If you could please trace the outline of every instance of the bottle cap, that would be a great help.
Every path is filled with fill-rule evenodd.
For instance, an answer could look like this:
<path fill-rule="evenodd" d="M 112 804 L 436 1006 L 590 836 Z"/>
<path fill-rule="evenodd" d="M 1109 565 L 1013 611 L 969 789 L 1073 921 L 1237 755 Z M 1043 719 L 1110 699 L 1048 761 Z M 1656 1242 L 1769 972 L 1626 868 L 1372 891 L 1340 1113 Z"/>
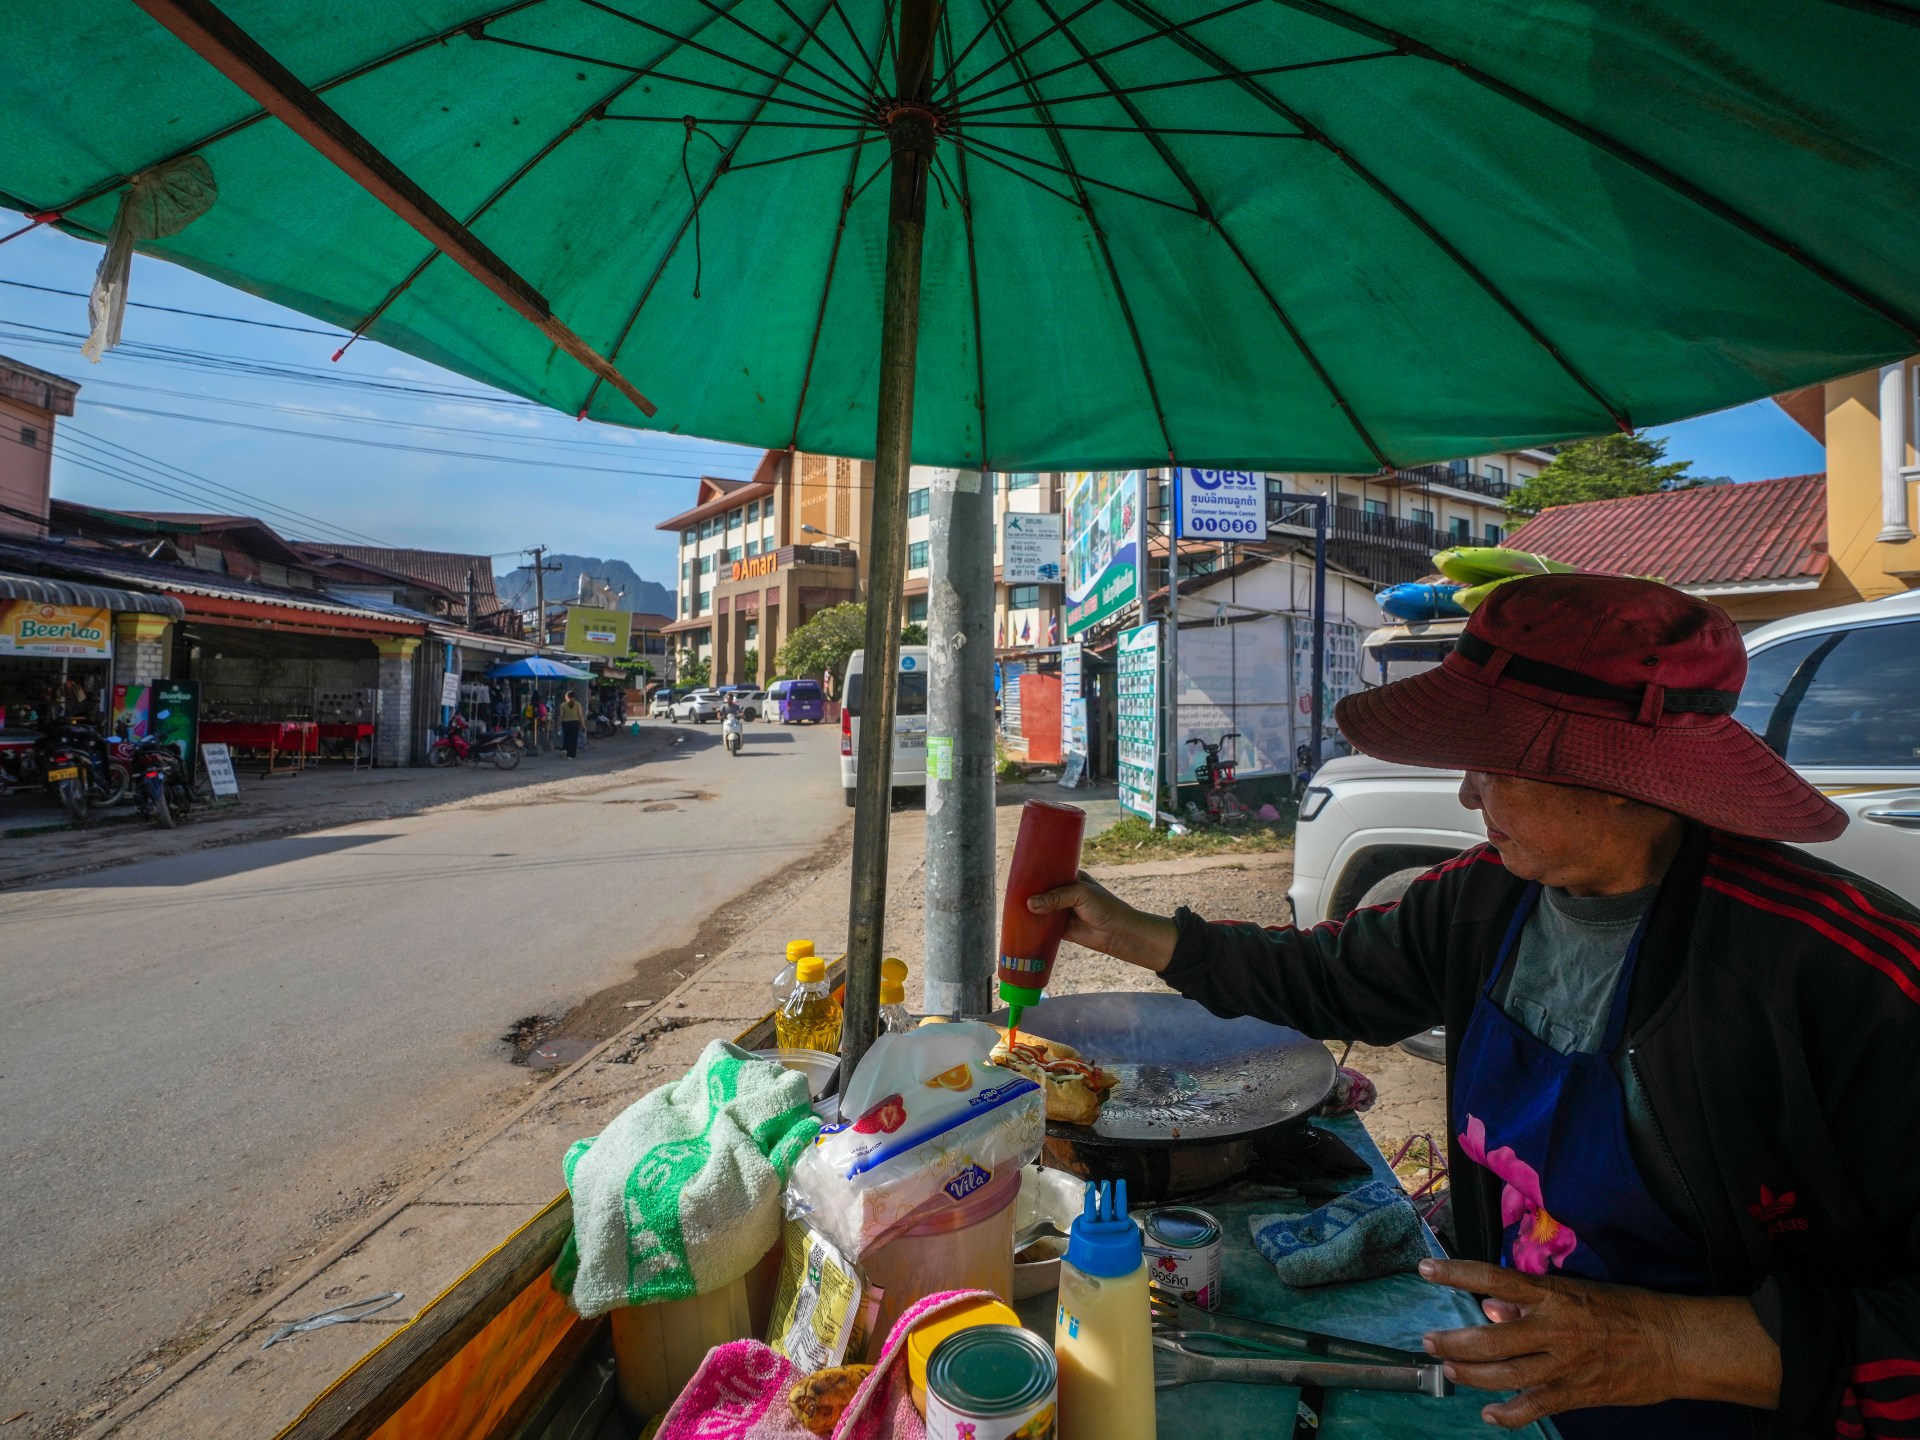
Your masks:
<path fill-rule="evenodd" d="M 800 984 L 810 984 L 823 982 L 825 974 L 825 963 L 822 958 L 810 953 L 797 958 L 796 963 L 796 981 Z"/>
<path fill-rule="evenodd" d="M 908 976 L 908 966 L 896 957 L 886 957 L 881 961 L 880 972 L 883 983 L 902 983 Z"/>
<path fill-rule="evenodd" d="M 796 939 L 786 942 L 786 958 L 789 963 L 795 963 L 803 957 L 813 955 L 815 950 L 814 941 L 805 939 Z"/>
<path fill-rule="evenodd" d="M 1072 1222 L 1066 1260 L 1083 1274 L 1100 1278 L 1114 1278 L 1130 1274 L 1143 1264 L 1143 1239 L 1138 1225 L 1127 1215 L 1125 1180 L 1110 1183 L 1087 1182 L 1083 1213 Z"/>
<path fill-rule="evenodd" d="M 1002 1001 L 1014 1007 L 1023 1008 L 1038 1005 L 1043 998 L 1043 990 L 1038 987 L 1023 986 L 1001 979 L 998 983 L 998 992 Z"/>
<path fill-rule="evenodd" d="M 933 1353 L 945 1339 L 963 1330 L 985 1325 L 1019 1325 L 1019 1317 L 1010 1306 L 996 1299 L 985 1297 L 956 1303 L 915 1325 L 908 1335 L 906 1343 L 909 1377 L 913 1387 L 924 1393 L 928 1363 Z"/>

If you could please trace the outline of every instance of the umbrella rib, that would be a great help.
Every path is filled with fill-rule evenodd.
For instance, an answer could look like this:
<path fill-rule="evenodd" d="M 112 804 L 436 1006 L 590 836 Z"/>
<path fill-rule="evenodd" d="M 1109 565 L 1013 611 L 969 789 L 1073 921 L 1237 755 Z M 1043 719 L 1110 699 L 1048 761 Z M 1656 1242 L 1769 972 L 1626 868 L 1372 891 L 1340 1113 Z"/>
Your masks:
<path fill-rule="evenodd" d="M 997 61 L 978 72 L 966 84 L 974 84 L 1009 63 L 1059 29 L 1062 22 L 1053 23 L 1016 48 L 1012 48 Z M 1005 47 L 1005 26 L 1003 17 L 1008 6 L 1004 5 L 990 15 L 984 28 L 991 28 L 1000 33 Z M 1068 18 L 1072 20 L 1079 18 L 1106 0 L 1085 0 Z M 1022 82 L 1030 82 L 1031 77 L 1025 66 L 1016 64 Z M 950 108 L 957 100 L 961 87 L 957 87 L 944 103 Z"/>
<path fill-rule="evenodd" d="M 1490 278 L 1407 201 L 1329 135 L 1262 86 L 1236 74 L 1229 62 L 1208 46 L 1182 35 L 1175 42 L 1209 65 L 1238 80 L 1240 88 L 1322 145 L 1355 175 L 1389 203 L 1492 299 L 1536 345 L 1546 352 L 1577 385 L 1600 406 L 1621 431 L 1631 431 L 1634 425 L 1626 411 L 1612 402 L 1518 306 Z M 1116 0 L 1143 18 L 1156 19 L 1157 13 L 1142 0 Z"/>
<path fill-rule="evenodd" d="M 995 23 L 1011 4 L 1013 0 L 1000 0 L 998 7 L 991 10 L 987 18 L 973 37 L 957 56 L 952 56 L 951 45 L 948 46 L 950 58 L 945 79 L 950 89 L 942 104 L 950 108 L 958 93 L 959 87 L 958 77 L 959 67 L 994 27 Z M 950 7 L 943 7 L 943 18 L 950 13 Z"/>
<path fill-rule="evenodd" d="M 1090 60 L 1100 60 L 1175 33 L 1188 31 L 1254 5 L 1261 4 L 1265 0 L 1231 0 L 1231 3 L 1188 20 L 1171 23 L 1112 46 L 1089 57 L 1064 62 L 1050 69 L 1035 72 L 1031 78 L 1037 82 L 1082 66 Z M 953 88 L 945 102 L 950 106 L 956 104 L 963 93 L 982 77 L 977 75 Z M 1017 87 L 1018 82 L 1010 82 L 973 99 L 978 100 Z"/>
<path fill-rule="evenodd" d="M 1920 28 L 1920 12 L 1889 0 L 1828 0 L 1826 2 L 1897 23 Z"/>
<path fill-rule="evenodd" d="M 796 64 L 841 91 L 857 103 L 864 105 L 868 98 L 835 76 L 826 73 L 799 54 L 798 49 L 791 51 L 718 5 L 717 0 L 695 0 L 704 8 L 729 21 L 744 32 L 789 61 L 789 68 Z M 804 27 L 800 42 L 801 47 L 817 38 L 817 24 L 811 30 L 780 0 L 774 0 L 794 21 Z"/>
<path fill-rule="evenodd" d="M 1298 131 L 1280 132 L 1184 127 L 1156 127 L 1157 134 L 1225 138 L 1242 138 L 1308 141 L 1309 136 Z M 1087 123 L 1055 122 L 1055 127 L 1063 131 L 1105 133 L 1133 135 L 1140 133 L 1137 126 L 1115 126 Z M 1036 122 L 968 120 L 965 127 L 971 132 L 983 129 L 1047 129 L 1046 125 Z"/>
<path fill-rule="evenodd" d="M 1196 208 L 1236 260 L 1304 359 L 1370 452 L 1384 469 L 1395 465 L 1380 446 L 1347 397 L 1200 190 L 1185 166 L 1131 98 L 1117 87 L 1103 64 L 1088 54 L 1080 39 L 1063 23 L 1060 33 L 1087 58 L 1087 65 L 1190 196 Z M 1053 14 L 1049 0 L 1037 0 L 1043 10 Z"/>
<path fill-rule="evenodd" d="M 841 0 L 831 0 L 831 6 L 863 60 L 875 76 L 878 72 L 878 63 L 868 52 L 863 42 L 852 25 L 841 4 Z"/>
<path fill-rule="evenodd" d="M 1062 174 L 1073 180 L 1128 196 L 1149 203 L 1173 210 L 1177 213 L 1200 218 L 1204 212 L 1162 198 L 1084 174 L 1068 166 L 1056 165 L 980 138 L 971 133 L 948 132 L 947 138 L 957 146 L 972 146 L 982 150 L 990 150 Z M 1058 191 L 1051 191 L 1074 203 L 1079 203 Z M 1042 124 L 1039 128 L 1052 132 L 1052 126 Z M 992 159 L 983 153 L 980 158 Z"/>
<path fill-rule="evenodd" d="M 881 134 L 873 133 L 852 141 L 795 152 L 728 166 L 728 171 L 732 173 L 850 149 L 857 150 L 881 138 Z"/>
<path fill-rule="evenodd" d="M 1404 56 L 1405 52 L 1397 48 L 1321 59 L 1183 78 L 1128 87 L 1130 93 L 1136 95 L 1155 91 L 1242 80 Z M 960 118 L 976 119 L 980 116 L 1027 109 L 1021 102 L 981 108 L 977 102 L 1020 88 L 1017 82 L 972 97 L 975 107 L 957 112 Z M 1059 105 L 1109 99 L 1107 91 L 1091 91 L 1078 94 L 1050 98 L 1049 105 Z M 1184 45 L 1190 38 L 1173 32 L 1176 27 L 1168 27 L 1169 36 Z"/>
<path fill-rule="evenodd" d="M 784 73 L 772 77 L 773 83 L 741 125 L 739 132 L 723 151 L 708 179 L 659 260 L 609 351 L 609 360 L 615 362 L 647 302 L 706 198 L 712 191 L 772 97 L 772 90 L 784 82 Z M 598 391 L 600 382 L 597 377 L 576 411 L 577 417 L 585 417 Z M 820 14 L 823 19 L 827 8 L 823 5 Z"/>
<path fill-rule="evenodd" d="M 850 91 L 866 103 L 867 96 L 858 88 L 864 84 L 858 72 L 837 49 L 827 43 L 824 37 L 816 31 L 812 39 L 821 45 L 822 49 L 848 76 L 855 83 Z M 794 24 L 804 28 L 804 22 L 785 0 L 774 0 L 775 4 L 785 13 Z M 864 47 L 858 47 L 863 59 L 866 59 Z M 833 9 L 839 11 L 838 2 L 834 0 Z M 844 24 L 844 12 L 840 15 Z"/>
<path fill-rule="evenodd" d="M 1136 318 L 1102 227 L 1079 175 L 1072 167 L 1071 154 L 1059 132 L 1050 130 L 1052 145 L 1073 182 L 1078 204 L 1087 219 L 1107 270 L 1115 297 L 1127 326 L 1170 463 L 1174 461 L 1176 454 L 1163 406 Z M 996 34 L 1009 53 L 1005 58 L 1012 61 L 1016 72 L 1024 76 L 1027 69 L 1012 51 L 1009 34 L 1003 21 L 995 21 Z M 1052 117 L 1048 104 L 1029 86 L 1033 107 L 1042 120 L 1051 123 Z"/>
<path fill-rule="evenodd" d="M 967 140 L 956 134 L 949 133 L 946 138 L 956 149 L 965 153 L 974 153 L 979 160 L 992 165 L 1058 199 L 1070 207 L 1078 209 L 1079 203 L 1072 194 L 1055 188 L 1029 173 L 1020 170 L 990 154 L 972 148 L 975 143 Z M 1184 207 L 1174 206 L 1178 213 L 1191 214 Z M 1004 151 L 1010 155 L 1017 152 Z M 1168 202 L 1156 201 L 1160 205 Z"/>
<path fill-rule="evenodd" d="M 1474 83 L 1526 109 L 1634 169 L 1782 255 L 1903 332 L 1909 342 L 1920 341 L 1920 323 L 1887 300 L 1854 283 L 1756 219 L 1635 148 L 1528 93 L 1426 43 L 1370 22 L 1320 0 L 1277 0 L 1282 4 L 1344 28 L 1392 42 L 1410 55 L 1446 66 Z"/>
<path fill-rule="evenodd" d="M 957 180 L 954 185 L 959 199 L 967 251 L 970 296 L 975 333 L 976 380 L 976 405 L 980 426 L 979 447 L 982 470 L 990 468 L 984 339 L 978 277 L 978 270 L 971 197 L 964 150 L 956 150 Z M 950 7 L 942 9 L 942 32 L 949 60 L 948 75 L 954 75 L 958 62 L 954 59 Z M 936 151 L 935 161 L 944 171 L 944 165 Z"/>
<path fill-rule="evenodd" d="M 516 0 L 474 20 L 464 21 L 413 41 L 311 87 L 315 94 L 323 94 L 411 56 L 444 45 L 476 24 L 482 26 L 540 4 L 547 0 Z M 134 171 L 119 174 L 49 210 L 64 220 L 64 213 L 87 204 L 121 187 L 135 174 L 168 164 L 273 117 L 265 107 L 138 167 Z M 93 232 L 94 227 L 65 222 Z"/>

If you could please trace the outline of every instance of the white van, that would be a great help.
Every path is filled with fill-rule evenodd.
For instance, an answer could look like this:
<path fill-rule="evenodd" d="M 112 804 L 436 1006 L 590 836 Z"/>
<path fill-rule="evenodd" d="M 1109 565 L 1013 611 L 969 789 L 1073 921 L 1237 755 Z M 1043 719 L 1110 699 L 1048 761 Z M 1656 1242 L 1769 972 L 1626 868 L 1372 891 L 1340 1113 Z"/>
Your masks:
<path fill-rule="evenodd" d="M 928 649 L 923 646 L 902 646 L 899 658 L 892 782 L 894 788 L 924 788 L 926 783 L 926 754 L 928 694 Z M 842 696 L 840 763 L 846 806 L 855 807 L 859 725 L 864 696 L 864 650 L 854 652 L 849 659 Z"/>

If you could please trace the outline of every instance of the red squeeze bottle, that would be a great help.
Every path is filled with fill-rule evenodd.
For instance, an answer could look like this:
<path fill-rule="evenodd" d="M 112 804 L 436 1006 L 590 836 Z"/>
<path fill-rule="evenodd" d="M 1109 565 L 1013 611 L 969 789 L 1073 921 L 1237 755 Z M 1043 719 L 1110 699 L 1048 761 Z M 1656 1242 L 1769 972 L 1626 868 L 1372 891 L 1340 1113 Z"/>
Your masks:
<path fill-rule="evenodd" d="M 998 979 L 999 997 L 1009 1005 L 1009 1038 L 1017 1032 L 1024 1007 L 1039 1004 L 1070 916 L 1066 911 L 1039 916 L 1026 908 L 1029 897 L 1073 882 L 1077 877 L 1086 813 L 1077 807 L 1036 800 L 1025 801 L 1004 898 Z"/>

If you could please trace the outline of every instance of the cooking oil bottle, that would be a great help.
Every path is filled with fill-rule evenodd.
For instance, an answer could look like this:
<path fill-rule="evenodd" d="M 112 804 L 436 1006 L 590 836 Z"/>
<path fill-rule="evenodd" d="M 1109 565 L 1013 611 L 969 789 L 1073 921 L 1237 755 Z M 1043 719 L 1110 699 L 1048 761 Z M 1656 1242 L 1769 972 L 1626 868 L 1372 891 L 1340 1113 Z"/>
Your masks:
<path fill-rule="evenodd" d="M 879 993 L 879 1028 L 882 1035 L 910 1032 L 916 1028 L 916 1023 L 906 1008 L 904 984 L 909 969 L 904 962 L 894 957 L 885 957 L 881 963 L 881 981 Z"/>
<path fill-rule="evenodd" d="M 776 1039 L 781 1049 L 806 1049 L 837 1054 L 842 1022 L 842 1011 L 831 995 L 825 980 L 825 961 L 817 955 L 809 954 L 796 959 L 796 986 L 775 1017 Z"/>
<path fill-rule="evenodd" d="M 785 943 L 785 962 L 773 979 L 772 988 L 776 1011 L 783 1009 L 797 982 L 796 975 L 797 963 L 800 958 L 815 953 L 814 941 L 806 939 L 794 939 Z"/>

